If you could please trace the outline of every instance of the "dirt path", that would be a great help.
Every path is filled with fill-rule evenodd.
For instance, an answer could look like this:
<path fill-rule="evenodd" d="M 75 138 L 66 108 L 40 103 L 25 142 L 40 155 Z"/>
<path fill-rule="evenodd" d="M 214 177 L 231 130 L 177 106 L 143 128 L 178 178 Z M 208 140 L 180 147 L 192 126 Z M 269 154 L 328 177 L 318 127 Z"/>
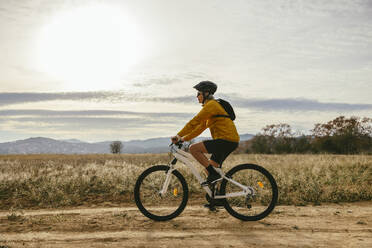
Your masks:
<path fill-rule="evenodd" d="M 188 206 L 180 216 L 168 222 L 154 222 L 145 217 L 134 207 L 82 208 L 59 210 L 39 210 L 10 213 L 11 212 L 0 212 L 0 247 L 131 247 L 277 247 L 372 247 L 372 202 L 363 202 L 348 204 L 336 204 L 300 207 L 292 206 L 277 206 L 273 213 L 263 220 L 255 222 L 242 222 L 232 217 L 223 209 L 216 213 L 209 211 L 198 205 Z"/>

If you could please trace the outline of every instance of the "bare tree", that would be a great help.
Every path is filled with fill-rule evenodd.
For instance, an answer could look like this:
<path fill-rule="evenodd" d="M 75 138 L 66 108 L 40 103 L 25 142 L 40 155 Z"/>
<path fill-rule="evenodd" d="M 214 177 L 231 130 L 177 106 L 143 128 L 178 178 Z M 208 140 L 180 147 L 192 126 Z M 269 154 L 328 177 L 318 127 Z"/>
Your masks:
<path fill-rule="evenodd" d="M 263 133 L 263 135 L 269 136 L 275 138 L 292 138 L 294 135 L 291 128 L 289 124 L 283 123 L 279 123 L 281 124 L 276 124 L 268 125 L 261 130 L 265 131 Z"/>
<path fill-rule="evenodd" d="M 123 146 L 122 142 L 118 141 L 113 141 L 110 145 L 110 147 L 111 153 L 116 154 L 120 154 L 122 152 Z"/>

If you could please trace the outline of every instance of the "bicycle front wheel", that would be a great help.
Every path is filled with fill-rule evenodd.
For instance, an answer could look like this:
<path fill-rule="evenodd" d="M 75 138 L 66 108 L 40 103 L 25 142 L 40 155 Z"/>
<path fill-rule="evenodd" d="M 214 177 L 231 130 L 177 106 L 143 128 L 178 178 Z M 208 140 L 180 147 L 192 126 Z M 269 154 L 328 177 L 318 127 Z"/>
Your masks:
<path fill-rule="evenodd" d="M 249 188 L 250 193 L 242 196 L 228 197 L 225 200 L 225 208 L 232 216 L 245 221 L 254 221 L 259 220 L 267 216 L 274 208 L 277 202 L 278 196 L 278 192 L 277 185 L 274 178 L 267 170 L 260 166 L 253 164 L 242 164 L 233 168 L 225 174 L 227 177 Z M 244 190 L 232 182 L 224 179 L 221 184 L 221 195 L 227 195 L 241 192 Z"/>
<path fill-rule="evenodd" d="M 137 180 L 134 191 L 134 197 L 137 206 L 142 213 L 149 218 L 158 221 L 165 221 L 177 217 L 184 209 L 188 200 L 188 186 L 182 174 L 175 170 L 171 173 L 168 187 L 163 194 L 161 194 L 166 178 L 169 166 L 161 165 L 157 165 L 149 168 L 142 173 Z"/>

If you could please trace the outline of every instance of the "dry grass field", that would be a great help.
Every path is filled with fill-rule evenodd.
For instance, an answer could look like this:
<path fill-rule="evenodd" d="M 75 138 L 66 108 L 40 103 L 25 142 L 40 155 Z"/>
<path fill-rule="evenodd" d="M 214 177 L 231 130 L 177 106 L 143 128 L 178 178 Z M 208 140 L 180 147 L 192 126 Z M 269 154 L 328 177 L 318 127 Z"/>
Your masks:
<path fill-rule="evenodd" d="M 253 222 L 243 222 L 231 216 L 222 209 L 217 212 L 211 212 L 202 207 L 204 196 L 197 182 L 180 163 L 180 169 L 189 184 L 190 198 L 188 205 L 183 213 L 175 219 L 165 222 L 155 222 L 142 215 L 133 202 L 133 188 L 138 175 L 146 168 L 154 164 L 166 164 L 169 160 L 168 154 L 149 154 L 145 155 L 24 155 L 0 156 L 0 247 L 12 248 L 17 247 L 185 247 L 337 247 L 372 247 L 372 156 L 308 155 L 231 155 L 223 166 L 225 171 L 237 164 L 246 163 L 254 163 L 262 165 L 272 173 L 277 181 L 279 189 L 279 204 L 269 216 L 262 220 Z"/>
<path fill-rule="evenodd" d="M 11 209 L 46 208 L 99 204 L 116 203 L 133 203 L 133 190 L 136 179 L 143 170 L 155 164 L 167 164 L 170 159 L 169 154 L 161 154 L 113 155 L 108 154 L 104 155 L 0 155 L 0 209 L 6 210 Z M 230 156 L 223 165 L 225 172 L 235 165 L 245 163 L 255 163 L 261 165 L 270 171 L 276 180 L 279 188 L 279 204 L 290 205 L 317 205 L 326 202 L 330 203 L 364 201 L 372 200 L 372 156 L 364 155 L 266 155 L 236 154 Z M 188 182 L 192 200 L 203 198 L 203 193 L 197 182 L 181 163 L 179 163 L 180 170 Z"/>

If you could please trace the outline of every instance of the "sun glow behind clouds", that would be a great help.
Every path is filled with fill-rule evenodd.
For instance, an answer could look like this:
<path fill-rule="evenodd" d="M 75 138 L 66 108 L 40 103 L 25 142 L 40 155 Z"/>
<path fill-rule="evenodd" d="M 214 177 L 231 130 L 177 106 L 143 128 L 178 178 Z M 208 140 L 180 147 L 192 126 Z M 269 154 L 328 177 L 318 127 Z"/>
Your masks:
<path fill-rule="evenodd" d="M 135 24 L 126 13 L 121 10 L 108 5 L 97 5 L 93 6 L 80 8 L 55 16 L 52 21 L 43 28 L 37 41 L 36 56 L 36 64 L 38 69 L 47 73 L 63 83 L 62 90 L 85 90 L 114 89 L 119 86 L 120 76 L 124 74 L 145 55 L 145 48 L 144 39 Z"/>

